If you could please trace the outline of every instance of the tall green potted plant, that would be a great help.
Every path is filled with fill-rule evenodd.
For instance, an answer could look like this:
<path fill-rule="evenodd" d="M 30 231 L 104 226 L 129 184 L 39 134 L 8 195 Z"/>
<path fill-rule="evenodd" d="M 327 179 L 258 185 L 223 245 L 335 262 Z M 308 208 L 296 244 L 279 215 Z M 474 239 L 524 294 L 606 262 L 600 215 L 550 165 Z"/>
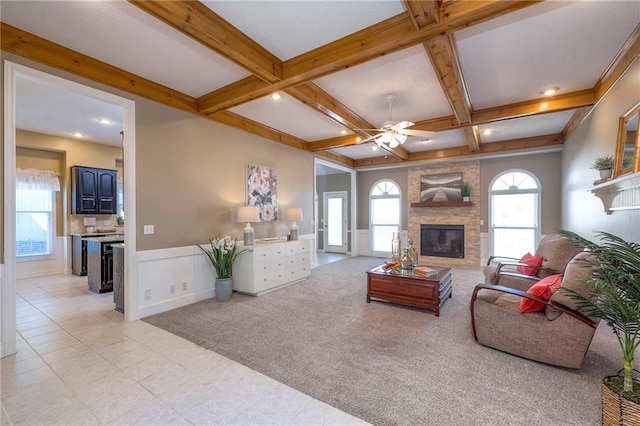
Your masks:
<path fill-rule="evenodd" d="M 605 378 L 603 382 L 603 423 L 605 415 L 605 386 L 619 396 L 636 404 L 627 406 L 636 411 L 634 420 L 640 421 L 640 384 L 633 380 L 635 350 L 640 346 L 640 244 L 626 241 L 612 234 L 604 232 L 597 233 L 602 244 L 598 244 L 569 231 L 559 232 L 594 254 L 588 261 L 593 270 L 593 278 L 587 282 L 597 290 L 598 295 L 593 301 L 575 292 L 561 288 L 570 297 L 575 300 L 588 316 L 601 319 L 611 327 L 622 349 L 624 377 L 614 376 Z"/>
<path fill-rule="evenodd" d="M 216 298 L 220 303 L 231 299 L 233 289 L 232 282 L 232 267 L 235 260 L 238 256 L 250 250 L 246 249 L 238 250 L 237 245 L 237 241 L 229 236 L 221 238 L 212 238 L 210 241 L 210 247 L 204 247 L 198 243 L 198 246 L 207 257 L 216 272 L 215 290 Z"/>

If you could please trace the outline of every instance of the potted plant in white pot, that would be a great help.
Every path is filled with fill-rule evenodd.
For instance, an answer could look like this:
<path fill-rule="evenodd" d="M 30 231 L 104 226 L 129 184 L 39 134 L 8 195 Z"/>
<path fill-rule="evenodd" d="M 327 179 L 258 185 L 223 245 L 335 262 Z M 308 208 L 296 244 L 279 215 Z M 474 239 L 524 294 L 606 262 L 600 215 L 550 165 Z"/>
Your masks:
<path fill-rule="evenodd" d="M 593 253 L 589 261 L 594 277 L 587 282 L 597 290 L 597 297 L 592 300 L 564 288 L 559 289 L 577 302 L 588 316 L 601 319 L 611 327 L 622 349 L 623 367 L 616 376 L 611 376 L 604 379 L 602 388 L 603 412 L 603 424 L 640 424 L 640 383 L 633 379 L 635 351 L 640 344 L 640 244 L 626 241 L 612 234 L 603 232 L 597 234 L 602 243 L 597 244 L 569 231 L 561 231 L 560 233 Z M 623 377 L 619 376 L 623 371 Z"/>
<path fill-rule="evenodd" d="M 222 238 L 212 238 L 210 241 L 210 247 L 204 247 L 199 244 L 197 245 L 207 257 L 216 272 L 215 289 L 215 293 L 217 301 L 222 302 L 230 300 L 233 292 L 232 277 L 232 267 L 235 260 L 238 256 L 250 250 L 246 249 L 238 250 L 237 245 L 237 241 L 229 236 L 225 236 Z"/>
<path fill-rule="evenodd" d="M 592 164 L 591 168 L 599 171 L 601 179 L 609 179 L 612 175 L 612 171 L 614 163 L 614 159 L 612 155 L 607 155 L 605 156 L 600 156 L 595 159 Z"/>
<path fill-rule="evenodd" d="M 470 198 L 471 192 L 471 188 L 470 184 L 466 182 L 462 182 L 460 186 L 461 195 L 463 201 L 468 202 Z"/>

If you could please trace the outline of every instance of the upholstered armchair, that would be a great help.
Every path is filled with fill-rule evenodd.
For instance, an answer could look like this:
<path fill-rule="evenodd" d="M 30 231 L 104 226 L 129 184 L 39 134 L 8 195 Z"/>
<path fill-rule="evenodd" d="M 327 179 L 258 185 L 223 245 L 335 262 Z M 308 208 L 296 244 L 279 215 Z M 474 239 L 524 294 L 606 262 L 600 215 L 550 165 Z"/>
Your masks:
<path fill-rule="evenodd" d="M 549 364 L 576 369 L 581 367 L 599 320 L 587 317 L 580 309 L 576 302 L 559 289 L 547 300 L 524 291 L 500 285 L 478 284 L 474 289 L 470 305 L 473 333 L 475 340 L 482 345 L 525 358 Z M 593 299 L 596 295 L 595 289 L 585 281 L 592 277 L 591 267 L 584 260 L 589 256 L 589 252 L 582 252 L 575 256 L 566 267 L 560 286 L 571 289 L 586 297 Z M 541 309 L 535 312 L 521 313 L 523 299 L 540 303 Z"/>
<path fill-rule="evenodd" d="M 529 266 L 518 262 L 520 259 L 498 256 L 491 256 L 488 261 L 483 271 L 485 278 L 485 284 L 494 284 L 517 289 L 525 291 L 539 280 L 547 276 L 555 274 L 562 274 L 570 260 L 584 248 L 575 245 L 568 239 L 556 234 L 549 234 L 542 237 L 535 252 L 534 256 L 542 258 L 542 263 L 538 270 L 532 275 L 525 274 L 518 270 L 519 266 L 525 268 Z"/>

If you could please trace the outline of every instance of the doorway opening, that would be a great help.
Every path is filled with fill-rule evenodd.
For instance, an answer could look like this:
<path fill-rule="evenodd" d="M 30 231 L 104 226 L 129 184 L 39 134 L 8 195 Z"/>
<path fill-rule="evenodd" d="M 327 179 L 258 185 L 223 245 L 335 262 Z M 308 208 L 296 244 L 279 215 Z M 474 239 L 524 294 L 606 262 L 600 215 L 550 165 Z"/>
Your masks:
<path fill-rule="evenodd" d="M 1 337 L 0 358 L 16 352 L 16 154 L 17 146 L 16 139 L 17 121 L 18 87 L 20 83 L 32 82 L 51 87 L 61 88 L 70 92 L 115 105 L 123 109 L 123 148 L 125 161 L 125 173 L 127 177 L 124 183 L 124 196 L 127 207 L 128 219 L 125 225 L 125 243 L 129 249 L 125 253 L 125 290 L 126 320 L 137 319 L 137 282 L 132 278 L 137 276 L 135 260 L 136 198 L 135 189 L 135 102 L 115 95 L 9 61 L 4 60 L 4 124 L 4 192 L 5 196 L 4 213 L 4 272 L 2 276 L 2 290 L 0 294 Z M 65 237 L 70 233 L 66 221 L 63 227 Z M 65 202 L 65 215 L 67 203 Z"/>

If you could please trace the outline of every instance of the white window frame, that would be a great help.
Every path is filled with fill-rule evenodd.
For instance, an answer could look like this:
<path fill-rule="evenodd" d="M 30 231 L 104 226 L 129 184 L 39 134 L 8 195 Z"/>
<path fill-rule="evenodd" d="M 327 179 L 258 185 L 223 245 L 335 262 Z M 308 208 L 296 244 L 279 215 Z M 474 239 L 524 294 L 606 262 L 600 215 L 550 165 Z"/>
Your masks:
<path fill-rule="evenodd" d="M 43 254 L 18 255 L 17 244 L 17 237 L 16 240 L 16 262 L 21 262 L 38 260 L 52 257 L 54 253 L 55 235 L 56 213 L 56 191 L 53 190 L 49 190 L 51 198 L 51 211 L 43 213 L 49 213 L 48 222 L 48 252 Z M 18 233 L 17 226 L 17 216 L 16 219 L 16 236 Z M 19 212 L 16 206 L 16 217 Z M 16 188 L 16 195 L 19 190 Z M 40 214 L 44 212 L 36 212 Z"/>
<path fill-rule="evenodd" d="M 491 181 L 488 188 L 489 210 L 489 222 L 490 255 L 500 255 L 500 253 L 495 253 L 494 239 L 494 222 L 493 195 L 529 194 L 536 194 L 535 204 L 536 214 L 536 223 L 534 227 L 534 248 L 537 247 L 541 233 L 541 205 L 542 187 L 539 180 L 536 175 L 529 171 L 524 169 L 510 169 L 502 172 L 495 176 Z M 536 183 L 536 188 L 526 189 L 493 190 L 494 184 L 504 176 L 511 173 L 522 173 L 530 177 Z"/>
<path fill-rule="evenodd" d="M 402 231 L 402 191 L 400 185 L 391 179 L 380 179 L 372 185 L 369 191 L 369 225 L 370 235 L 369 242 L 372 253 L 389 254 L 392 252 L 390 251 L 386 252 L 374 251 L 375 244 L 374 243 L 375 235 L 374 226 L 395 226 L 396 224 L 372 224 L 373 213 L 373 201 L 379 199 L 385 199 L 398 198 L 398 217 L 397 232 L 399 235 Z M 373 191 L 380 185 L 384 183 L 389 183 L 396 187 L 398 191 L 398 195 L 391 195 L 387 194 L 377 195 L 373 195 Z"/>

